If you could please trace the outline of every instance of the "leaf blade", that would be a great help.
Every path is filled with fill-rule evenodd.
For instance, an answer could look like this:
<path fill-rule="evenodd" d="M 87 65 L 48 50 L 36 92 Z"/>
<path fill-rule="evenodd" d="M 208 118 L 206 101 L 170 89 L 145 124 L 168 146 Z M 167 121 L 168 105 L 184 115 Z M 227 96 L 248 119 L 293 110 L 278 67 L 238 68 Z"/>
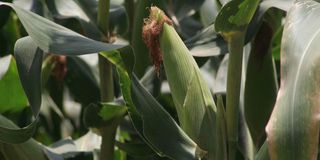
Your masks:
<path fill-rule="evenodd" d="M 281 87 L 279 91 L 276 104 L 270 119 L 266 128 L 267 132 L 269 151 L 271 159 L 316 159 L 318 150 L 319 120 L 317 117 L 319 113 L 319 93 L 319 57 L 318 53 L 320 37 L 319 31 L 320 24 L 314 21 L 319 15 L 320 6 L 318 2 L 309 0 L 305 1 L 296 1 L 288 13 L 283 34 L 281 53 Z M 313 24 L 311 28 L 309 24 Z M 304 29 L 308 27 L 308 30 Z"/>

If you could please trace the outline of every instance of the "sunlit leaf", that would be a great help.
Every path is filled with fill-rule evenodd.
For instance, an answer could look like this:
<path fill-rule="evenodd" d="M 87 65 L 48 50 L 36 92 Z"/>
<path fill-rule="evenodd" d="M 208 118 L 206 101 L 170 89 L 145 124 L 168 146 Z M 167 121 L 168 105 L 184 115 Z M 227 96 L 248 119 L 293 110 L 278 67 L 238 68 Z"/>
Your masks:
<path fill-rule="evenodd" d="M 307 0 L 305 1 L 296 1 L 289 11 L 285 24 L 282 41 L 281 52 L 281 82 L 276 104 L 266 129 L 268 146 L 271 159 L 278 159 L 285 160 L 294 159 L 298 160 L 307 159 L 316 159 L 318 154 L 319 120 L 319 101 L 320 97 L 319 92 L 320 73 L 319 66 L 320 62 L 319 49 L 320 34 L 319 33 L 320 24 L 317 20 L 320 15 L 320 5 L 317 1 Z"/>
<path fill-rule="evenodd" d="M 10 55 L 0 59 L 0 93 L 1 94 L 0 99 L 0 112 L 2 113 L 8 111 L 19 111 L 21 110 L 28 105 L 28 101 L 20 82 L 15 60 L 14 61 L 13 57 Z"/>
<path fill-rule="evenodd" d="M 102 103 L 102 107 L 99 113 L 99 114 L 102 118 L 105 121 L 112 120 L 110 119 L 117 118 L 122 116 L 126 113 L 127 109 L 126 106 L 122 106 L 118 104 L 110 103 Z"/>

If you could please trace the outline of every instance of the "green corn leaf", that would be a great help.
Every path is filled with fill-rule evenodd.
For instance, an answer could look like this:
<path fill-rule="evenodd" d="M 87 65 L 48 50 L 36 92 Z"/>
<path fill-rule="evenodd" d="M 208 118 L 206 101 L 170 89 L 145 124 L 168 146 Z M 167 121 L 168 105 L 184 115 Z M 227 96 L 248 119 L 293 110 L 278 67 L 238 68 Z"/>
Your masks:
<path fill-rule="evenodd" d="M 248 24 L 250 23 L 253 16 L 259 4 L 260 0 L 247 0 L 239 1 L 241 0 L 237 0 L 235 1 L 231 1 L 224 6 L 223 7 L 219 13 L 216 19 L 215 23 L 216 31 L 220 32 L 224 35 L 227 40 L 229 35 L 230 36 L 236 31 L 245 31 Z"/>
<path fill-rule="evenodd" d="M 33 159 L 42 160 L 47 160 L 47 158 L 45 155 L 43 151 L 45 148 L 44 146 L 32 139 L 29 139 L 29 140 L 23 143 L 19 144 L 12 144 L 4 143 L 0 142 L 0 155 L 6 160 L 29 160 Z M 11 121 L 6 118 L 2 115 L 0 113 L 0 125 L 5 127 L 10 128 L 17 130 L 19 130 L 19 127 L 18 127 Z M 18 139 L 22 140 L 20 139 L 22 138 L 15 134 L 14 136 L 13 134 L 7 135 L 7 134 L 0 131 L 1 139 L 5 136 L 10 139 L 11 137 L 14 138 Z M 23 133 L 19 133 L 21 137 L 21 134 L 23 137 Z"/>
<path fill-rule="evenodd" d="M 91 15 L 86 13 L 84 9 L 82 9 L 80 5 L 74 0 L 67 0 L 69 1 L 61 0 L 53 0 L 51 1 L 47 1 L 47 4 L 49 8 L 54 14 L 54 16 L 60 19 L 63 18 L 76 18 L 80 23 L 84 30 L 86 35 L 91 38 L 98 39 L 103 36 L 102 32 L 101 32 L 95 24 L 95 23 L 92 19 Z"/>
<path fill-rule="evenodd" d="M 135 12 L 135 16 L 134 20 L 132 38 L 132 46 L 135 51 L 136 55 L 136 59 L 137 63 L 139 61 L 135 67 L 135 73 L 136 73 L 138 77 L 142 77 L 146 69 L 151 63 L 149 58 L 145 58 L 149 56 L 148 50 L 146 46 L 143 42 L 141 35 L 142 35 L 143 19 L 148 17 L 148 9 L 146 8 L 150 6 L 156 1 L 152 0 L 138 0 Z"/>
<path fill-rule="evenodd" d="M 132 91 L 133 101 L 143 121 L 143 133 L 148 140 L 153 146 L 161 151 L 160 155 L 163 154 L 171 158 L 176 159 L 196 159 L 200 158 L 203 154 L 201 150 L 182 130 L 177 124 L 174 120 L 147 91 L 143 87 L 135 76 L 133 76 L 132 81 Z M 156 133 L 162 133 L 160 135 Z"/>
<path fill-rule="evenodd" d="M 293 0 L 269 0 L 265 1 L 262 1 L 260 4 L 258 9 L 257 10 L 248 27 L 248 31 L 246 35 L 246 42 L 250 41 L 256 34 L 259 30 L 260 27 L 267 12 L 268 11 L 275 8 L 284 11 L 288 11 L 291 6 L 292 6 L 293 2 Z"/>
<path fill-rule="evenodd" d="M 4 127 L 0 127 L 0 141 L 8 143 L 21 143 L 27 141 L 33 134 L 36 128 L 37 119 L 40 110 L 41 100 L 41 73 L 40 75 L 42 60 L 42 52 L 38 49 L 30 38 L 26 37 L 18 40 L 15 46 L 15 54 L 17 62 L 17 66 L 22 86 L 28 98 L 29 103 L 33 112 L 33 114 L 36 120 L 24 128 L 18 129 L 8 128 Z M 22 56 L 23 52 L 28 54 L 26 56 Z"/>
<path fill-rule="evenodd" d="M 227 44 L 221 36 L 215 31 L 214 24 L 212 24 L 207 27 L 194 36 L 184 41 L 186 45 L 190 50 L 191 54 L 195 57 L 205 57 L 222 55 L 227 53 L 228 51 L 228 46 Z"/>
<path fill-rule="evenodd" d="M 144 143 L 131 142 L 125 143 L 120 142 L 116 141 L 115 144 L 118 147 L 122 150 L 126 152 L 128 155 L 139 158 L 150 158 L 156 155 L 153 150 L 152 150 Z"/>
<path fill-rule="evenodd" d="M 162 32 L 160 36 L 160 44 L 163 55 L 163 62 L 169 84 L 172 94 L 174 103 L 178 114 L 179 120 L 183 130 L 203 149 L 207 151 L 209 159 L 213 159 L 217 154 L 217 149 L 222 146 L 218 142 L 216 135 L 218 131 L 217 129 L 216 112 L 216 107 L 208 87 L 205 82 L 195 61 L 189 51 L 172 26 L 164 23 Z"/>
<path fill-rule="evenodd" d="M 7 56 L 0 59 L 0 93 L 1 94 L 0 99 L 0 113 L 2 113 L 8 111 L 20 111 L 25 108 L 28 104 L 28 101 L 20 82 L 15 59 L 10 55 Z"/>
<path fill-rule="evenodd" d="M 319 101 L 320 97 L 319 90 L 320 74 L 319 65 L 320 56 L 319 52 L 320 48 L 319 44 L 320 40 L 320 36 L 319 32 L 320 24 L 318 20 L 320 15 L 320 3 L 311 0 L 301 1 L 297 0 L 288 12 L 282 39 L 281 54 L 281 85 L 278 95 L 276 104 L 266 129 L 267 133 L 267 140 L 269 148 L 270 158 L 275 159 L 287 160 L 292 159 L 299 160 L 312 159 L 316 159 L 318 154 L 319 130 Z"/>
<path fill-rule="evenodd" d="M 17 61 L 17 66 L 22 85 L 27 96 L 34 116 L 37 118 L 39 113 L 41 102 L 41 75 L 42 51 L 66 55 L 76 55 L 93 53 L 111 50 L 123 47 L 125 45 L 116 45 L 99 42 L 85 37 L 55 23 L 26 10 L 22 9 L 14 4 L 0 2 L 0 6 L 8 6 L 15 10 L 21 22 L 30 36 L 21 39 L 16 42 L 15 49 L 15 57 Z M 21 129 L 13 129 L 2 127 L 0 129 L 1 135 L 0 140 L 9 143 L 20 143 L 29 139 L 32 135 L 36 127 L 36 120 L 26 127 Z"/>
<path fill-rule="evenodd" d="M 119 76 L 120 85 L 124 99 L 128 108 L 128 112 L 131 119 L 133 123 L 135 128 L 146 143 L 156 152 L 161 156 L 173 157 L 174 158 L 179 159 L 187 157 L 187 159 L 197 159 L 195 158 L 204 154 L 200 148 L 182 131 L 176 123 L 170 116 L 156 101 L 140 84 L 137 79 L 132 78 L 133 84 L 131 84 L 131 75 L 133 67 L 133 63 L 127 59 L 132 59 L 129 53 L 133 53 L 132 48 L 128 47 L 126 48 L 111 52 L 122 52 L 122 54 L 118 54 L 107 52 L 102 52 L 101 55 L 108 59 L 108 60 L 116 65 Z M 154 134 L 152 133 L 159 133 L 163 130 L 166 130 L 168 134 L 164 135 Z"/>
<path fill-rule="evenodd" d="M 8 7 L 6 8 L 2 8 L 0 12 L 0 28 L 2 28 L 3 24 L 4 26 L 6 22 L 10 16 L 9 17 L 10 13 L 10 9 Z M 7 2 L 12 2 L 12 0 L 1 0 Z"/>
<path fill-rule="evenodd" d="M 125 46 L 125 44 L 109 44 L 93 40 L 83 36 L 75 32 L 55 23 L 44 18 L 29 11 L 23 9 L 13 4 L 0 2 L 0 6 L 4 5 L 12 8 L 16 13 L 21 22 L 25 28 L 27 32 L 32 39 L 40 49 L 47 53 L 51 53 L 63 55 L 79 55 L 83 54 L 96 53 L 102 51 L 107 51 L 121 48 Z"/>
<path fill-rule="evenodd" d="M 95 103 L 100 101 L 100 95 L 99 86 L 97 81 L 95 78 L 91 69 L 86 62 L 84 62 L 81 58 L 74 56 L 68 56 L 67 58 L 66 56 L 67 66 L 67 73 L 65 77 L 64 81 L 70 91 L 74 97 L 75 101 L 79 102 L 84 106 L 88 105 L 91 103 Z"/>
<path fill-rule="evenodd" d="M 255 156 L 255 160 L 268 160 L 270 159 L 268 151 L 268 146 L 267 141 L 265 141 L 262 146 L 261 146 L 259 150 Z"/>
<path fill-rule="evenodd" d="M 256 36 L 252 44 L 252 47 L 247 66 L 247 70 L 246 77 L 244 99 L 245 116 L 252 138 L 257 148 L 264 142 L 266 136 L 265 131 L 265 127 L 267 124 L 274 106 L 276 100 L 278 88 L 276 73 L 273 58 L 271 52 L 271 42 L 273 34 L 271 28 L 266 24 L 264 24 Z"/>
<path fill-rule="evenodd" d="M 119 117 L 123 116 L 126 112 L 128 107 L 117 104 L 113 103 L 102 103 L 102 107 L 99 113 L 99 114 L 102 118 L 105 122 L 106 121 Z"/>
<path fill-rule="evenodd" d="M 217 118 L 218 126 L 220 133 L 217 134 L 218 140 L 220 141 L 219 144 L 223 145 L 219 147 L 220 150 L 216 153 L 218 154 L 217 159 L 225 159 L 227 156 L 227 139 L 226 132 L 227 134 L 226 126 L 225 111 L 222 96 L 220 95 L 218 95 L 217 100 Z"/>
<path fill-rule="evenodd" d="M 15 57 L 17 62 L 17 66 L 20 77 L 21 83 L 27 96 L 32 110 L 35 117 L 37 117 L 39 113 L 41 102 L 41 70 L 43 53 L 41 51 L 30 37 L 26 37 L 18 40 L 16 43 L 14 53 L 15 51 Z"/>

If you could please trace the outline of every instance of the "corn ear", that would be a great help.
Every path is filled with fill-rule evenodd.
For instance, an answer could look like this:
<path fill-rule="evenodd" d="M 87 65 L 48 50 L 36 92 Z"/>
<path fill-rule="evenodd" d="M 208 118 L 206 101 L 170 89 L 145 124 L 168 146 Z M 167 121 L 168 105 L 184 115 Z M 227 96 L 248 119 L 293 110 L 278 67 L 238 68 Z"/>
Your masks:
<path fill-rule="evenodd" d="M 218 143 L 217 136 L 216 107 L 209 89 L 200 72 L 200 70 L 184 43 L 171 25 L 171 21 L 165 16 L 163 12 L 155 7 L 151 7 L 150 17 L 145 21 L 146 23 L 144 29 L 144 39 L 151 52 L 152 57 L 156 56 L 161 58 L 154 59 L 154 62 L 158 60 L 163 61 L 165 71 L 172 94 L 174 103 L 177 111 L 181 127 L 188 135 L 191 138 L 203 149 L 207 151 L 207 159 L 217 159 L 217 150 L 222 148 Z"/>

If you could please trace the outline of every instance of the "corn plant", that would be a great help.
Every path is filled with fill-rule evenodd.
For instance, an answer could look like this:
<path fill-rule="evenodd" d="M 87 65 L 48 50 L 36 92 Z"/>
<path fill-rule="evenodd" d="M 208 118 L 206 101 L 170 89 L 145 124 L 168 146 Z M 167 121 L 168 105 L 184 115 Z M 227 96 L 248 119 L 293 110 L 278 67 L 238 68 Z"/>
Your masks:
<path fill-rule="evenodd" d="M 316 21 L 320 13 L 320 2 L 313 0 L 169 0 L 161 1 L 147 0 L 1 0 L 0 6 L 0 159 L 9 160 L 39 160 L 86 159 L 115 160 L 158 160 L 162 159 L 185 160 L 240 160 L 244 159 L 257 160 L 313 160 L 318 159 L 319 129 L 320 76 L 318 47 L 320 22 Z"/>

